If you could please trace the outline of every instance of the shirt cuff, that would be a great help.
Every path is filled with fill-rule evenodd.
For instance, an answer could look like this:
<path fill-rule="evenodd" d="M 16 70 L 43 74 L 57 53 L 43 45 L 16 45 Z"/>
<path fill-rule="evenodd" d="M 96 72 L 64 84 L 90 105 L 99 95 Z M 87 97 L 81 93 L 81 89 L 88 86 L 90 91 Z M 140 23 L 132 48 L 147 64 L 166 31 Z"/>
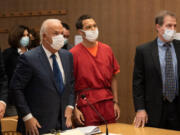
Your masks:
<path fill-rule="evenodd" d="M 0 102 L 4 104 L 6 107 L 6 103 L 4 101 L 0 100 Z"/>
<path fill-rule="evenodd" d="M 33 117 L 31 113 L 27 114 L 27 115 L 23 117 L 23 120 L 24 122 L 32 118 Z"/>
<path fill-rule="evenodd" d="M 66 106 L 69 107 L 73 109 L 75 108 L 71 105 Z"/>

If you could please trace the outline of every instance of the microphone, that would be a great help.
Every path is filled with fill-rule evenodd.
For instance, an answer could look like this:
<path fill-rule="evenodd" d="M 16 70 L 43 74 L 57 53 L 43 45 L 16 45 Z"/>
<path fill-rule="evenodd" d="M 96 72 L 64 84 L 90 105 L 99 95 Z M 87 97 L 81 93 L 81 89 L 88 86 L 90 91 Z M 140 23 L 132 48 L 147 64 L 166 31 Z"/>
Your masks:
<path fill-rule="evenodd" d="M 81 95 L 81 98 L 86 101 L 87 101 L 88 105 L 92 108 L 101 119 L 101 121 L 102 119 L 105 124 L 106 126 L 106 135 L 108 135 L 108 125 L 107 127 L 108 124 L 106 120 L 104 118 L 96 109 L 88 100 L 86 97 L 86 95 Z"/>

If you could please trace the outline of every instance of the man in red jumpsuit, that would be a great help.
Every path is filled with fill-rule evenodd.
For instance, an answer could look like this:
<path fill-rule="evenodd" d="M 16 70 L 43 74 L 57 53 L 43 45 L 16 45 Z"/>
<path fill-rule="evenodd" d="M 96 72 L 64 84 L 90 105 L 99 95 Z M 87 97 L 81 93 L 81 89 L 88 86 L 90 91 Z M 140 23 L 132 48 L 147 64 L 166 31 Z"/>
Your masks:
<path fill-rule="evenodd" d="M 69 51 L 73 54 L 74 64 L 75 85 L 76 99 L 77 106 L 75 108 L 75 116 L 80 124 L 85 125 L 99 125 L 104 124 L 103 120 L 99 117 L 93 109 L 88 105 L 87 101 L 81 98 L 82 95 L 85 95 L 88 100 L 104 118 L 108 123 L 114 123 L 120 116 L 120 109 L 118 105 L 118 98 L 117 85 L 116 74 L 120 71 L 118 63 L 110 47 L 107 45 L 98 41 L 97 40 L 99 32 L 98 33 L 98 28 L 95 21 L 91 16 L 87 15 L 83 15 L 77 20 L 76 27 L 79 33 L 84 40 Z"/>

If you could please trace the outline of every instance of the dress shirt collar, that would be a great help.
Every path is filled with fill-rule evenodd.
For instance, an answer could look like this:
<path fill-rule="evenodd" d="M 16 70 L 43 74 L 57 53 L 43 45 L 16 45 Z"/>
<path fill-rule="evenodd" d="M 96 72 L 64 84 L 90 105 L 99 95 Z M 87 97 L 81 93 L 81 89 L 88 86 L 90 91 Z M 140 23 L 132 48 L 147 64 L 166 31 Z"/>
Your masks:
<path fill-rule="evenodd" d="M 21 48 L 17 48 L 18 53 L 21 55 L 24 53 Z M 27 50 L 28 52 L 28 49 Z"/>
<path fill-rule="evenodd" d="M 47 49 L 43 46 L 45 45 L 42 45 L 42 47 L 44 50 L 48 58 L 51 58 L 52 53 Z M 56 57 L 57 58 L 59 54 L 58 55 L 58 51 L 55 53 Z"/>
<path fill-rule="evenodd" d="M 159 47 L 163 47 L 164 43 L 165 44 L 164 40 L 163 42 L 160 38 L 157 38 L 157 43 Z M 170 44 L 172 47 L 173 44 L 171 40 Z"/>

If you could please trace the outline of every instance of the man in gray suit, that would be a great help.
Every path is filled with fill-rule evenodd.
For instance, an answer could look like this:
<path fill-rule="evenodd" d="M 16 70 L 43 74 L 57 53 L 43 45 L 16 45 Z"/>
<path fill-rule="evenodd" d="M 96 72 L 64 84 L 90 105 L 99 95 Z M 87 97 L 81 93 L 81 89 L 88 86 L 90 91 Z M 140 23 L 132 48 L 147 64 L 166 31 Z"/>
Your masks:
<path fill-rule="evenodd" d="M 171 12 L 167 11 L 162 11 L 155 17 L 155 24 L 157 32 L 157 38 L 154 40 L 137 47 L 136 50 L 134 70 L 133 79 L 133 91 L 134 103 L 136 114 L 134 122 L 136 127 L 140 127 L 149 126 L 153 127 L 169 129 L 180 130 L 180 100 L 179 96 L 180 90 L 179 91 L 180 85 L 180 65 L 179 67 L 180 61 L 180 41 L 172 39 L 176 32 L 176 27 L 177 23 L 175 14 Z"/>
<path fill-rule="evenodd" d="M 31 134 L 36 135 L 51 132 L 49 131 L 53 129 L 58 130 L 64 130 L 71 127 L 72 125 L 71 117 L 74 106 L 74 92 L 73 61 L 72 54 L 65 50 L 61 49 L 64 43 L 63 32 L 63 27 L 60 20 L 55 19 L 49 19 L 44 21 L 41 27 L 40 32 L 41 41 L 42 45 L 31 50 L 24 54 L 20 56 L 19 62 L 11 82 L 11 88 L 14 92 L 15 99 L 19 117 L 17 130 L 24 134 Z"/>

